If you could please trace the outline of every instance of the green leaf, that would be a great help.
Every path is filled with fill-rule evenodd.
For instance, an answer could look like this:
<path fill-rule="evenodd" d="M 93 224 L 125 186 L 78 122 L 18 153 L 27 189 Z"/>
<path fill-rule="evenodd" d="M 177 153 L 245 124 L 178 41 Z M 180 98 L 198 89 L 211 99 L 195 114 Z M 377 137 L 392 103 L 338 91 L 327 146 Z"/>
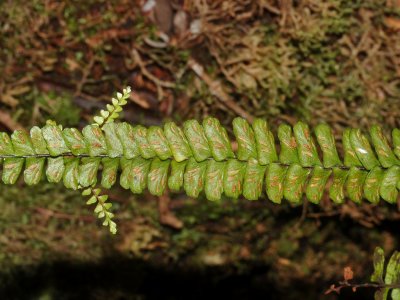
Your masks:
<path fill-rule="evenodd" d="M 30 132 L 30 136 L 32 144 L 33 147 L 36 154 L 41 154 L 46 155 L 44 154 L 49 154 L 49 151 L 48 151 L 46 142 L 42 134 L 42 132 L 40 128 L 36 126 L 35 126 L 31 128 Z"/>
<path fill-rule="evenodd" d="M 0 132 L 0 155 L 14 155 L 14 151 L 12 143 L 10 138 L 8 134 L 3 132 Z"/>
<path fill-rule="evenodd" d="M 63 157 L 58 157 L 56 158 L 48 158 L 47 163 L 46 173 L 47 179 L 49 182 L 53 182 L 55 183 L 59 182 L 62 178 L 65 170 L 64 159 Z"/>
<path fill-rule="evenodd" d="M 146 159 L 152 158 L 156 156 L 156 154 L 150 145 L 150 144 L 147 139 L 147 130 L 148 129 L 143 126 L 139 125 L 133 128 L 135 139 L 136 137 L 136 142 L 139 147 L 139 150 L 142 157 Z"/>
<path fill-rule="evenodd" d="M 132 126 L 127 123 L 123 122 L 125 123 L 117 123 L 116 126 L 116 130 L 118 137 L 122 144 L 124 157 L 130 159 L 134 158 L 140 155 L 139 149 L 136 138 L 135 137 L 134 131 Z"/>
<path fill-rule="evenodd" d="M 280 142 L 280 146 L 279 161 L 284 164 L 288 164 L 299 163 L 299 160 L 297 152 L 297 145 L 296 140 L 293 135 L 292 129 L 289 125 L 283 124 L 279 126 L 278 131 L 278 138 Z"/>
<path fill-rule="evenodd" d="M 187 139 L 181 128 L 179 128 L 174 122 L 169 122 L 164 125 L 164 132 L 175 160 L 179 162 L 186 160 L 193 155 L 191 150 Z"/>
<path fill-rule="evenodd" d="M 103 158 L 102 161 L 103 168 L 102 171 L 102 175 L 101 186 L 108 189 L 112 187 L 115 183 L 116 182 L 120 159 L 116 158 Z"/>
<path fill-rule="evenodd" d="M 319 144 L 323 154 L 323 164 L 325 168 L 330 168 L 336 166 L 341 166 L 342 164 L 338 154 L 333 133 L 331 129 L 328 125 L 324 124 L 320 124 L 316 126 L 315 131 L 318 143 Z"/>
<path fill-rule="evenodd" d="M 110 231 L 112 234 L 116 234 L 117 232 L 117 230 L 116 223 L 112 221 L 109 221 L 109 227 Z"/>
<path fill-rule="evenodd" d="M 107 109 L 110 113 L 114 111 L 114 109 L 115 109 L 113 105 L 109 104 L 107 104 L 106 107 Z"/>
<path fill-rule="evenodd" d="M 292 164 L 288 169 L 284 184 L 284 196 L 288 201 L 292 203 L 296 203 L 296 204 L 301 202 L 305 184 L 309 174 L 311 170 L 303 168 L 297 164 Z"/>
<path fill-rule="evenodd" d="M 333 171 L 333 182 L 330 188 L 329 193 L 329 197 L 337 204 L 341 204 L 343 203 L 345 198 L 344 187 L 349 173 L 348 170 L 345 170 L 334 166 Z"/>
<path fill-rule="evenodd" d="M 378 203 L 380 198 L 380 193 L 379 195 L 380 187 L 384 173 L 382 168 L 378 167 L 374 167 L 368 174 L 365 180 L 363 188 L 364 196 L 366 199 L 372 203 Z"/>
<path fill-rule="evenodd" d="M 176 160 L 172 160 L 171 163 L 171 173 L 168 179 L 168 188 L 172 191 L 178 191 L 182 188 L 184 179 L 184 175 L 187 162 L 188 161 L 177 162 Z"/>
<path fill-rule="evenodd" d="M 226 130 L 221 125 L 219 121 L 215 118 L 208 117 L 203 120 L 203 125 L 205 136 L 206 136 L 210 146 L 211 152 L 213 156 L 216 161 L 220 161 L 225 160 L 229 158 L 233 158 L 234 156 L 228 136 Z"/>
<path fill-rule="evenodd" d="M 97 198 L 93 195 L 93 197 L 92 195 L 86 203 L 88 205 L 89 205 L 93 204 L 97 202 Z"/>
<path fill-rule="evenodd" d="M 357 129 L 352 129 L 350 132 L 350 142 L 353 149 L 359 159 L 364 167 L 368 170 L 372 170 L 375 166 L 379 166 L 380 164 L 375 155 L 368 140 L 361 132 L 361 130 Z"/>
<path fill-rule="evenodd" d="M 394 165 L 400 165 L 400 161 L 396 158 L 392 150 L 389 145 L 389 143 L 385 136 L 383 135 L 382 130 L 380 127 L 375 125 L 371 127 L 370 132 L 370 133 L 375 150 L 376 153 L 380 162 L 384 168 L 388 168 Z"/>
<path fill-rule="evenodd" d="M 62 132 L 60 128 L 60 127 L 53 125 L 47 125 L 42 128 L 42 133 L 47 145 L 50 155 L 54 156 L 58 156 L 62 154 L 70 152 L 63 138 Z"/>
<path fill-rule="evenodd" d="M 317 166 L 313 169 L 311 177 L 307 185 L 306 190 L 306 196 L 309 201 L 315 204 L 319 204 L 324 192 L 327 181 L 333 171 L 325 169 L 322 167 Z"/>
<path fill-rule="evenodd" d="M 298 122 L 293 129 L 297 145 L 298 145 L 297 150 L 299 159 L 302 166 L 310 167 L 315 166 L 323 166 L 318 156 L 318 153 L 310 131 L 308 125 L 302 122 Z"/>
<path fill-rule="evenodd" d="M 97 180 L 97 174 L 99 167 L 101 158 L 85 157 L 87 158 L 82 158 L 81 163 L 79 166 L 79 184 L 84 187 L 88 187 L 96 184 Z"/>
<path fill-rule="evenodd" d="M 15 184 L 22 170 L 24 163 L 25 159 L 23 158 L 5 158 L 4 161 L 3 165 L 2 180 L 5 184 Z"/>
<path fill-rule="evenodd" d="M 372 275 L 371 276 L 371 282 L 374 282 L 382 284 L 384 283 L 383 279 L 384 265 L 385 260 L 384 253 L 383 249 L 379 247 L 376 247 L 374 253 L 373 259 L 374 271 Z"/>
<path fill-rule="evenodd" d="M 224 162 L 218 162 L 214 160 L 210 160 L 207 162 L 207 166 L 205 180 L 205 194 L 207 199 L 211 201 L 216 201 L 220 200 L 223 192 L 223 179 L 224 171 L 226 163 Z"/>
<path fill-rule="evenodd" d="M 239 160 L 245 161 L 251 159 L 249 158 L 257 159 L 257 151 L 256 147 L 255 136 L 253 130 L 245 119 L 237 117 L 233 121 L 233 128 L 236 139 L 238 145 L 237 156 Z"/>
<path fill-rule="evenodd" d="M 130 187 L 130 183 L 132 182 L 134 174 L 131 172 L 132 168 L 133 160 L 127 159 L 121 159 L 120 162 L 122 172 L 120 176 L 120 185 L 125 189 L 129 189 Z"/>
<path fill-rule="evenodd" d="M 108 122 L 112 122 L 119 117 L 119 114 L 116 112 L 121 110 L 116 107 L 115 110 L 111 115 L 107 121 Z"/>
<path fill-rule="evenodd" d="M 351 129 L 346 129 L 343 133 L 342 139 L 344 152 L 344 165 L 347 167 L 356 166 L 361 168 L 362 164 L 352 147 L 351 143 L 350 138 Z"/>
<path fill-rule="evenodd" d="M 26 159 L 26 164 L 24 172 L 24 181 L 29 185 L 34 185 L 39 183 L 42 177 L 44 168 L 45 158 L 37 158 L 31 157 Z"/>
<path fill-rule="evenodd" d="M 100 116 L 94 116 L 94 118 L 93 118 L 96 124 L 97 123 L 98 125 L 102 125 L 104 122 L 104 118 Z"/>
<path fill-rule="evenodd" d="M 362 199 L 363 193 L 363 186 L 366 178 L 368 174 L 368 172 L 359 169 L 355 167 L 351 167 L 348 176 L 346 183 L 346 190 L 349 197 L 352 201 L 358 204 L 360 204 Z"/>
<path fill-rule="evenodd" d="M 116 129 L 117 125 L 113 123 L 106 123 L 102 128 L 105 133 L 105 139 L 107 147 L 107 153 L 109 157 L 113 158 L 122 156 L 124 152 L 123 151 L 123 147 L 117 134 Z"/>
<path fill-rule="evenodd" d="M 102 203 L 106 202 L 108 199 L 108 195 L 102 195 L 98 197 L 98 201 Z M 104 206 L 107 210 L 109 206 L 110 208 L 111 206 L 110 207 L 111 203 L 110 203 L 106 204 L 104 204 Z"/>
<path fill-rule="evenodd" d="M 202 190 L 203 190 L 205 177 L 204 176 L 206 171 L 207 165 L 207 161 L 199 162 L 192 158 L 190 158 L 186 167 L 186 171 L 184 175 L 184 189 L 186 193 L 189 197 L 197 198 Z"/>
<path fill-rule="evenodd" d="M 82 195 L 85 196 L 86 196 L 90 195 L 92 191 L 91 192 L 91 188 L 86 188 L 88 189 L 84 189 L 82 192 Z"/>
<path fill-rule="evenodd" d="M 262 119 L 255 119 L 252 125 L 254 132 L 256 143 L 256 151 L 258 156 L 258 160 L 261 165 L 267 165 L 274 162 L 278 162 L 278 157 L 276 149 L 274 136 L 268 128 L 267 122 Z"/>
<path fill-rule="evenodd" d="M 162 196 L 164 193 L 167 184 L 168 168 L 169 170 L 170 161 L 168 160 L 163 161 L 157 158 L 155 158 L 152 162 L 150 168 L 150 170 L 148 176 L 148 189 L 150 193 L 156 196 Z"/>
<path fill-rule="evenodd" d="M 260 198 L 262 193 L 263 187 L 263 181 L 265 174 L 266 166 L 260 165 L 257 160 L 249 160 L 247 163 L 244 180 L 243 187 L 243 195 L 246 199 L 251 200 L 256 200 Z"/>
<path fill-rule="evenodd" d="M 98 203 L 95 208 L 94 211 L 97 215 L 98 214 L 103 211 L 103 209 L 102 205 Z"/>
<path fill-rule="evenodd" d="M 211 149 L 204 131 L 203 127 L 195 120 L 190 120 L 183 123 L 184 128 L 184 133 L 187 138 L 194 157 L 197 162 L 203 161 L 211 157 Z"/>
<path fill-rule="evenodd" d="M 235 159 L 229 159 L 226 164 L 224 178 L 223 176 L 224 186 L 223 184 L 225 195 L 231 198 L 236 199 L 242 194 L 243 186 L 243 182 L 245 174 L 246 167 L 246 163 L 239 161 Z"/>
<path fill-rule="evenodd" d="M 89 125 L 85 127 L 84 127 L 82 131 L 82 133 L 85 138 L 88 148 L 90 157 L 91 156 L 98 156 L 106 154 L 107 152 L 106 142 L 104 136 L 100 127 L 93 125 Z"/>
<path fill-rule="evenodd" d="M 394 146 L 394 152 L 399 160 L 400 158 L 400 129 L 396 128 L 392 130 L 392 138 Z"/>
<path fill-rule="evenodd" d="M 63 182 L 65 187 L 71 189 L 76 190 L 78 189 L 79 169 L 79 159 L 77 158 L 66 158 L 64 159 L 65 165 L 65 171 L 63 175 Z"/>
<path fill-rule="evenodd" d="M 101 110 L 100 113 L 101 116 L 106 119 L 110 114 L 110 112 L 109 111 Z"/>
<path fill-rule="evenodd" d="M 400 289 L 392 289 L 391 296 L 392 300 L 400 300 Z"/>
<path fill-rule="evenodd" d="M 398 194 L 398 190 L 396 186 L 398 182 L 399 180 L 400 182 L 400 167 L 396 166 L 392 166 L 392 167 L 385 171 L 382 180 L 380 187 L 380 194 L 383 199 L 388 202 L 391 203 L 395 204 L 397 201 Z"/>
<path fill-rule="evenodd" d="M 80 131 L 74 128 L 65 128 L 63 131 L 63 136 L 67 146 L 70 150 L 72 154 L 79 156 L 80 155 L 87 154 L 89 153 L 88 148 L 85 141 L 83 136 Z"/>
<path fill-rule="evenodd" d="M 31 143 L 30 138 L 26 132 L 22 130 L 17 130 L 12 133 L 11 138 L 14 150 L 15 155 L 20 156 L 30 155 L 34 155 L 36 153 L 35 152 Z"/>
<path fill-rule="evenodd" d="M 273 163 L 268 166 L 266 178 L 266 192 L 268 197 L 271 201 L 275 203 L 280 204 L 283 198 L 283 190 L 284 182 L 288 167 L 282 165 L 277 163 Z"/>
<path fill-rule="evenodd" d="M 150 168 L 151 161 L 139 157 L 134 159 L 131 167 L 132 177 L 132 181 L 130 181 L 130 186 L 131 192 L 135 194 L 139 194 L 143 192 L 143 191 L 146 187 L 148 182 L 147 180 Z"/>
<path fill-rule="evenodd" d="M 400 275 L 400 252 L 396 251 L 392 254 L 392 255 L 387 265 L 386 272 L 384 280 L 385 284 L 389 285 L 393 284 L 397 284 L 399 283 Z M 390 289 L 385 287 L 384 292 L 384 297 L 386 297 Z M 395 293 L 395 297 L 398 297 L 398 288 Z M 395 290 L 392 290 L 392 299 L 394 300 L 393 295 L 393 291 Z"/>
<path fill-rule="evenodd" d="M 165 136 L 163 131 L 160 127 L 156 126 L 151 126 L 147 131 L 147 139 L 151 147 L 159 158 L 162 160 L 165 160 L 172 157 L 172 153 L 168 144 L 168 142 Z"/>

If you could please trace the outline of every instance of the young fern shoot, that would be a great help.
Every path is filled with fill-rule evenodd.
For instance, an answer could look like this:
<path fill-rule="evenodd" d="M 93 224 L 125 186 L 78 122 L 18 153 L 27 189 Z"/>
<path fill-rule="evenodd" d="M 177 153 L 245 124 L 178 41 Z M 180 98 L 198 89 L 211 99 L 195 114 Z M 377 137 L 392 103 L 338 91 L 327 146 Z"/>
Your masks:
<path fill-rule="evenodd" d="M 116 98 L 112 98 L 112 104 L 107 104 L 106 106 L 106 110 L 101 110 L 99 115 L 93 117 L 95 124 L 99 125 L 101 129 L 105 124 L 114 122 L 115 120 L 119 118 L 119 113 L 123 110 L 122 106 L 126 105 L 131 93 L 131 89 L 128 85 L 127 87 L 123 89 L 122 93 L 118 92 L 117 91 Z"/>
<path fill-rule="evenodd" d="M 117 234 L 117 225 L 112 219 L 115 215 L 110 211 L 113 203 L 107 202 L 108 198 L 108 195 L 100 195 L 102 189 L 96 188 L 95 189 L 91 187 L 82 191 L 82 196 L 90 196 L 89 200 L 86 203 L 87 205 L 96 204 L 94 211 L 97 215 L 99 219 L 104 218 L 103 226 L 109 226 L 109 229 L 112 234 Z"/>
<path fill-rule="evenodd" d="M 103 226 L 108 226 L 111 233 L 116 235 L 117 231 L 117 225 L 112 219 L 115 215 L 111 212 L 112 202 L 105 203 L 108 199 L 108 195 L 100 195 L 102 189 L 98 188 L 94 188 L 95 184 L 92 185 L 92 186 L 83 190 L 82 193 L 83 196 L 90 196 L 89 200 L 85 203 L 88 205 L 96 204 L 94 211 L 97 215 L 99 219 L 104 218 Z M 111 123 L 119 118 L 119 113 L 123 110 L 122 106 L 126 105 L 131 93 L 131 89 L 128 85 L 128 87 L 124 88 L 122 94 L 117 91 L 116 98 L 112 98 L 112 104 L 107 104 L 107 110 L 101 110 L 99 115 L 93 117 L 94 122 L 93 126 L 99 126 L 103 130 L 105 124 Z M 78 187 L 81 189 L 84 187 L 80 186 Z"/>

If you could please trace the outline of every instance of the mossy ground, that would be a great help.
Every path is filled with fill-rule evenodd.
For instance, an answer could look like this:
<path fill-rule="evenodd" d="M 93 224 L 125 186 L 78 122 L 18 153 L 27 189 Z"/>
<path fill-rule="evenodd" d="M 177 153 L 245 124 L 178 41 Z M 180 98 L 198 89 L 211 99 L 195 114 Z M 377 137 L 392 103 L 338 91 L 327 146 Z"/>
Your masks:
<path fill-rule="evenodd" d="M 193 22 L 201 20 L 200 35 L 181 35 L 176 28 L 168 30 L 169 42 L 162 40 L 163 23 L 143 14 L 138 1 L 84 1 L 41 1 L 5 0 L 0 5 L 0 129 L 9 131 L 18 128 L 44 124 L 46 119 L 53 119 L 65 126 L 83 126 L 109 100 L 111 93 L 131 84 L 136 93 L 122 117 L 132 123 L 157 124 L 169 119 L 177 121 L 213 115 L 228 125 L 236 113 L 213 93 L 218 89 L 222 90 L 234 104 L 254 116 L 267 118 L 274 128 L 282 122 L 292 123 L 301 119 L 313 124 L 327 121 L 338 133 L 345 127 L 366 127 L 377 122 L 386 129 L 400 127 L 400 56 L 399 9 L 390 1 L 284 1 L 278 6 L 274 2 L 240 1 L 175 1 L 174 14 L 181 8 Z M 256 202 L 224 200 L 220 203 L 210 203 L 203 199 L 192 200 L 179 195 L 172 195 L 171 208 L 184 223 L 183 230 L 171 229 L 158 223 L 157 199 L 148 195 L 137 197 L 118 189 L 110 190 L 110 198 L 114 202 L 120 233 L 114 238 L 101 228 L 80 195 L 56 185 L 45 184 L 35 187 L 18 186 L 0 186 L 0 262 L 2 277 L 0 287 L 9 297 L 24 298 L 23 292 L 31 292 L 41 299 L 77 298 L 80 293 L 97 299 L 154 298 L 161 295 L 172 299 L 222 293 L 233 298 L 249 298 L 259 292 L 289 299 L 316 299 L 334 282 L 342 277 L 342 269 L 350 264 L 360 282 L 369 279 L 373 249 L 381 245 L 388 253 L 399 248 L 398 229 L 399 215 L 396 207 L 383 204 L 377 206 L 348 204 L 336 207 L 325 201 L 321 207 L 309 206 L 291 207 L 288 203 L 277 207 L 265 200 Z M 189 65 L 192 60 L 204 68 L 207 77 L 197 76 Z M 160 288 L 160 294 L 154 291 L 153 284 Z M 350 296 L 363 298 L 363 293 Z"/>

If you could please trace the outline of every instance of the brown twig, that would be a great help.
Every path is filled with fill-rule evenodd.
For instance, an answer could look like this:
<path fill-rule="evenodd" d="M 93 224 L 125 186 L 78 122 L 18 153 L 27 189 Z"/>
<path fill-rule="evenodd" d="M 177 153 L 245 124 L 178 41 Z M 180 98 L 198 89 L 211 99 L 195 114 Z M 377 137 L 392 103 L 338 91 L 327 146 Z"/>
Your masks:
<path fill-rule="evenodd" d="M 1 123 L 9 129 L 12 130 L 16 130 L 23 129 L 23 126 L 13 120 L 9 114 L 3 111 L 0 111 L 0 123 Z"/>
<path fill-rule="evenodd" d="M 338 294 L 339 294 L 342 288 L 351 288 L 354 292 L 359 288 L 369 288 L 382 289 L 387 288 L 392 289 L 396 289 L 400 288 L 400 284 L 388 284 L 368 283 L 351 283 L 347 281 L 340 281 L 337 286 L 333 284 L 330 287 L 324 294 L 326 295 L 331 293 L 334 292 Z"/>
<path fill-rule="evenodd" d="M 170 199 L 169 195 L 164 195 L 159 197 L 158 202 L 159 217 L 160 221 L 161 224 L 169 226 L 175 229 L 181 229 L 183 226 L 183 222 L 176 217 L 170 209 L 169 205 L 170 201 Z"/>
<path fill-rule="evenodd" d="M 76 86 L 76 90 L 74 94 L 76 96 L 82 95 L 81 94 L 82 90 L 85 83 L 86 83 L 92 69 L 96 60 L 95 56 L 92 55 L 90 59 L 88 64 L 83 68 L 82 72 L 82 76 Z"/>
<path fill-rule="evenodd" d="M 84 215 L 79 216 L 58 212 L 48 209 L 40 207 L 35 207 L 34 210 L 45 217 L 46 218 L 54 217 L 54 218 L 58 219 L 73 220 L 78 219 L 82 221 L 89 222 L 93 222 L 97 219 L 96 218 L 92 216 Z"/>
<path fill-rule="evenodd" d="M 147 70 L 146 66 L 137 50 L 133 48 L 131 51 L 131 54 L 134 61 L 140 67 L 141 71 L 141 73 L 155 84 L 157 88 L 158 96 L 159 101 L 163 98 L 163 94 L 162 87 L 167 88 L 171 88 L 171 89 L 176 87 L 175 83 L 161 80 L 152 74 Z"/>
<path fill-rule="evenodd" d="M 189 58 L 188 62 L 188 66 L 195 72 L 197 76 L 203 80 L 208 86 L 210 91 L 219 101 L 238 115 L 244 118 L 250 122 L 253 122 L 254 117 L 248 113 L 234 102 L 229 96 L 222 88 L 222 86 L 220 82 L 216 80 L 211 78 L 209 75 L 204 72 L 204 67 L 192 58 Z"/>

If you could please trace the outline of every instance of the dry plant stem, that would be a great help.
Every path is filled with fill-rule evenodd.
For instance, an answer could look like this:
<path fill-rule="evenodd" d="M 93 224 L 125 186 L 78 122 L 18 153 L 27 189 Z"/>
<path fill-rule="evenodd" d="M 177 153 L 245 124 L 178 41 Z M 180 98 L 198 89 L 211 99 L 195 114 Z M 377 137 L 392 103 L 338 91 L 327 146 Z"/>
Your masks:
<path fill-rule="evenodd" d="M 83 87 L 87 81 L 88 78 L 96 60 L 95 56 L 92 56 L 87 66 L 84 67 L 82 71 L 82 77 L 79 81 L 76 86 L 75 96 L 77 96 L 81 95 L 81 94 Z"/>
<path fill-rule="evenodd" d="M 97 220 L 93 216 L 85 215 L 80 216 L 63 213 L 48 209 L 41 207 L 37 207 L 36 206 L 35 211 L 40 214 L 47 219 L 51 217 L 53 217 L 57 219 L 74 220 L 78 220 L 86 222 L 93 222 Z"/>
<path fill-rule="evenodd" d="M 188 62 L 189 67 L 196 73 L 196 75 L 206 83 L 211 93 L 228 108 L 230 109 L 238 115 L 244 118 L 249 122 L 253 122 L 254 117 L 248 113 L 235 103 L 223 90 L 221 85 L 219 81 L 214 80 L 207 75 L 204 71 L 204 67 L 192 58 L 190 58 Z"/>
<path fill-rule="evenodd" d="M 159 219 L 161 224 L 169 226 L 175 229 L 181 229 L 183 226 L 183 222 L 176 217 L 171 211 L 169 206 L 170 202 L 170 198 L 169 195 L 165 194 L 159 197 L 158 196 L 158 201 Z"/>
<path fill-rule="evenodd" d="M 158 78 L 152 74 L 148 71 L 145 64 L 141 58 L 140 54 L 139 53 L 136 49 L 132 49 L 131 51 L 131 55 L 135 63 L 137 63 L 139 66 L 143 75 L 153 82 L 156 85 L 158 94 L 158 98 L 160 101 L 163 97 L 163 94 L 162 87 L 167 88 L 171 88 L 171 89 L 175 88 L 175 84 L 171 82 L 169 82 L 163 81 Z"/>
<path fill-rule="evenodd" d="M 20 124 L 14 121 L 9 114 L 3 111 L 0 111 L 0 123 L 7 127 L 8 129 L 13 130 L 21 130 L 24 128 Z"/>
<path fill-rule="evenodd" d="M 354 292 L 359 288 L 372 288 L 381 289 L 385 288 L 394 289 L 398 289 L 400 288 L 400 284 L 388 284 L 368 283 L 362 283 L 360 284 L 350 283 L 347 281 L 339 281 L 338 286 L 332 285 L 324 294 L 326 295 L 335 292 L 339 294 L 342 288 L 351 288 Z"/>

